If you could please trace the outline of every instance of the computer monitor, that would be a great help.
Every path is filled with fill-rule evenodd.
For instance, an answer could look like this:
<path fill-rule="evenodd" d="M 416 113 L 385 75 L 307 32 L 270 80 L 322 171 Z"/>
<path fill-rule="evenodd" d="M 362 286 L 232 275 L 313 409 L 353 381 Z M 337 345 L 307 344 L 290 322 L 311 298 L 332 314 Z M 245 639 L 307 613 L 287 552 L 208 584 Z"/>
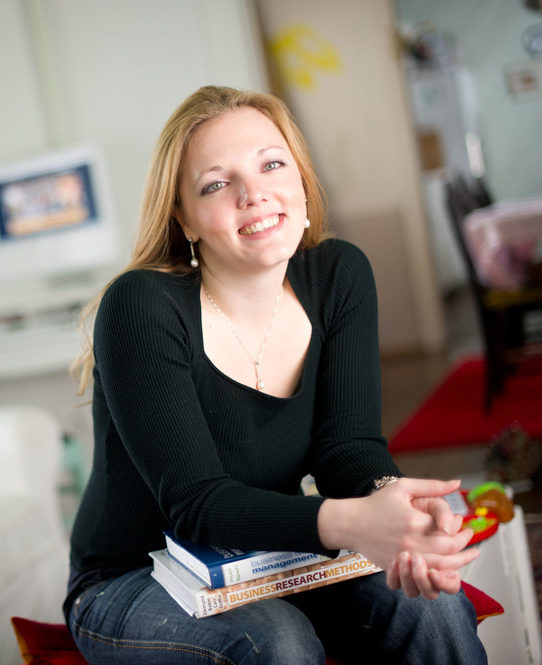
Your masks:
<path fill-rule="evenodd" d="M 53 152 L 15 164 L 0 167 L 0 287 L 28 281 L 68 279 L 87 275 L 116 264 L 119 258 L 118 229 L 112 205 L 103 157 L 95 147 L 74 147 Z"/>

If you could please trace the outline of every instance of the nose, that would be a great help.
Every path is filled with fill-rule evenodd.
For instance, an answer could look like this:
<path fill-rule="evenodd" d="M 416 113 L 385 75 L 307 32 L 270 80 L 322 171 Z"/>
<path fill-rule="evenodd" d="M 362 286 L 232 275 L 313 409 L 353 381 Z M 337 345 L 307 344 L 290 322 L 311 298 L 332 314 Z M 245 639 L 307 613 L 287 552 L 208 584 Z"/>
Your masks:
<path fill-rule="evenodd" d="M 238 201 L 238 206 L 243 209 L 252 205 L 256 205 L 265 200 L 265 195 L 262 189 L 261 184 L 257 179 L 248 179 L 246 178 L 239 181 Z"/>

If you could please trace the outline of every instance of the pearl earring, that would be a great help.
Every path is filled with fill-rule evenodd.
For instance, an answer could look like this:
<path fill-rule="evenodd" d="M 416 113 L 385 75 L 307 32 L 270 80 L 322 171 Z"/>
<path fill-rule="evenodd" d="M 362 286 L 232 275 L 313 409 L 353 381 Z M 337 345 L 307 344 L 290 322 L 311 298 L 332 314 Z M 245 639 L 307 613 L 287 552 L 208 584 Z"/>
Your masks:
<path fill-rule="evenodd" d="M 307 217 L 304 224 L 304 228 L 307 229 L 310 227 L 310 221 Z M 305 204 L 307 204 L 307 198 L 305 198 Z"/>
<path fill-rule="evenodd" d="M 190 247 L 191 257 L 190 264 L 192 268 L 196 268 L 199 266 L 199 262 L 195 255 L 194 246 L 192 238 L 188 238 L 189 245 Z"/>

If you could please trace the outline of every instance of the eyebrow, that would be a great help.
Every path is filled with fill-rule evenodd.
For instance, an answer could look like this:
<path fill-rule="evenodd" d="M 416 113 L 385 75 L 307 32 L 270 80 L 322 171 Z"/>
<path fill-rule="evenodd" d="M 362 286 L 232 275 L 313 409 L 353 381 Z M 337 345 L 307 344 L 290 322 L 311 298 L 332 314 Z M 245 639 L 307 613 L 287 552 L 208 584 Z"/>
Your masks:
<path fill-rule="evenodd" d="M 220 164 L 216 164 L 197 175 L 195 182 L 197 185 L 201 180 L 202 178 L 209 174 L 220 172 L 226 170 Z M 277 144 L 273 144 L 260 148 L 256 153 L 257 158 L 262 155 L 268 151 L 274 149 L 279 149 L 284 152 L 286 151 L 284 147 Z"/>

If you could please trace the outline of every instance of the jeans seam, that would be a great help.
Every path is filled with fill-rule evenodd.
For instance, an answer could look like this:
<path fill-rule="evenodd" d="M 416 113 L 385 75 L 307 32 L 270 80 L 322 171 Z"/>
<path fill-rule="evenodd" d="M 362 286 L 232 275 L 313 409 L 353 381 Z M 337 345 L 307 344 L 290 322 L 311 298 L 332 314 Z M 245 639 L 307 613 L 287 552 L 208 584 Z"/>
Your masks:
<path fill-rule="evenodd" d="M 234 661 L 224 656 L 215 653 L 209 650 L 191 645 L 180 645 L 176 643 L 164 641 L 156 641 L 130 640 L 118 638 L 113 638 L 85 629 L 75 621 L 74 626 L 78 636 L 83 636 L 90 640 L 104 644 L 108 644 L 115 645 L 127 648 L 142 649 L 151 649 L 166 650 L 205 656 L 222 665 L 235 665 Z"/>

